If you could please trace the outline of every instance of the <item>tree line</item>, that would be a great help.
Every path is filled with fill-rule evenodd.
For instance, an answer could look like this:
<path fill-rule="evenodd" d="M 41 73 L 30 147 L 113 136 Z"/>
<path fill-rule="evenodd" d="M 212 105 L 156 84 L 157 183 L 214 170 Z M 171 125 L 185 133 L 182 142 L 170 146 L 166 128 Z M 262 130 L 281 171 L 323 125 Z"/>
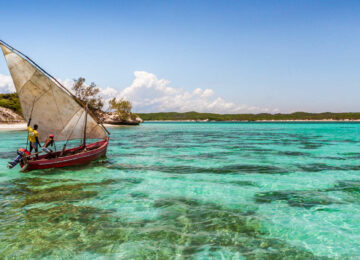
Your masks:
<path fill-rule="evenodd" d="M 329 112 L 321 113 L 315 113 L 297 112 L 289 114 L 270 114 L 266 113 L 254 114 L 226 114 L 204 113 L 200 113 L 192 111 L 190 112 L 181 113 L 175 112 L 149 113 L 137 113 L 144 121 L 160 120 L 195 120 L 202 121 L 200 120 L 219 121 L 269 121 L 276 120 L 274 121 L 291 120 L 360 120 L 360 113 L 333 113 Z"/>

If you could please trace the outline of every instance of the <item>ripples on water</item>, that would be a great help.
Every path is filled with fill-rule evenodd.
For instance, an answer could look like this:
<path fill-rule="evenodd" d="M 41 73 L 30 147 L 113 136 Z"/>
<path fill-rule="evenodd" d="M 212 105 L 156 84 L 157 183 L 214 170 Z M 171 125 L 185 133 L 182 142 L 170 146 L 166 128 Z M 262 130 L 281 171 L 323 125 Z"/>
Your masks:
<path fill-rule="evenodd" d="M 1 132 L 0 161 L 0 258 L 31 258 L 58 259 L 79 258 L 94 259 L 112 257 L 126 259 L 218 258 L 223 259 L 307 259 L 349 258 L 360 257 L 360 148 L 360 124 L 332 124 L 199 123 L 146 123 L 139 127 L 113 128 L 107 157 L 87 166 L 22 173 L 6 169 L 6 162 L 15 155 L 16 148 L 23 146 L 26 132 Z"/>

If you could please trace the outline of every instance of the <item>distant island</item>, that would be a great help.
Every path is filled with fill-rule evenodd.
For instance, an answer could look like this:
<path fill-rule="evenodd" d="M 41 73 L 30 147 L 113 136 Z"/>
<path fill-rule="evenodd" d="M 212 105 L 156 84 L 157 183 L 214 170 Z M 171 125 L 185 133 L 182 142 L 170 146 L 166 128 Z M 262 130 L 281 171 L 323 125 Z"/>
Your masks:
<path fill-rule="evenodd" d="M 254 114 L 226 114 L 204 113 L 200 113 L 191 111 L 182 113 L 174 112 L 150 113 L 137 113 L 144 121 L 200 121 L 204 122 L 211 121 L 241 121 L 245 122 L 258 121 L 360 121 L 360 113 L 333 113 L 329 112 L 321 113 L 315 113 L 297 112 L 289 114 L 270 114 L 266 113 Z"/>

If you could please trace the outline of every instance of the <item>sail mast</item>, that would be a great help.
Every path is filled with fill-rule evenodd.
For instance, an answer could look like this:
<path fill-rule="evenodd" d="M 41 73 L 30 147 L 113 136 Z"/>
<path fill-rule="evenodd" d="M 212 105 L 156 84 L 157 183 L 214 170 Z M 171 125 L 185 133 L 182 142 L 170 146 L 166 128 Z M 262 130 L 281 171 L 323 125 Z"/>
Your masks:
<path fill-rule="evenodd" d="M 86 146 L 86 134 L 87 122 L 88 110 L 88 106 L 86 103 L 85 116 L 84 130 L 83 143 L 84 149 Z"/>

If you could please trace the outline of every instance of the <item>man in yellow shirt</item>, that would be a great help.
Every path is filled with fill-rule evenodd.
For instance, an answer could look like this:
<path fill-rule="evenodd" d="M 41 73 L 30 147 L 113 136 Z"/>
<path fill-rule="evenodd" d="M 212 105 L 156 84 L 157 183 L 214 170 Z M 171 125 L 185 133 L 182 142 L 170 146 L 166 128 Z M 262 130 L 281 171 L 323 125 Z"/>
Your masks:
<path fill-rule="evenodd" d="M 38 133 L 37 128 L 38 130 L 38 126 L 36 123 L 33 128 L 30 127 L 31 117 L 29 120 L 27 130 L 28 128 L 28 139 L 30 143 L 30 154 L 34 148 L 35 152 L 36 152 L 36 157 L 38 160 L 38 146 L 42 146 L 41 145 L 38 138 Z"/>

